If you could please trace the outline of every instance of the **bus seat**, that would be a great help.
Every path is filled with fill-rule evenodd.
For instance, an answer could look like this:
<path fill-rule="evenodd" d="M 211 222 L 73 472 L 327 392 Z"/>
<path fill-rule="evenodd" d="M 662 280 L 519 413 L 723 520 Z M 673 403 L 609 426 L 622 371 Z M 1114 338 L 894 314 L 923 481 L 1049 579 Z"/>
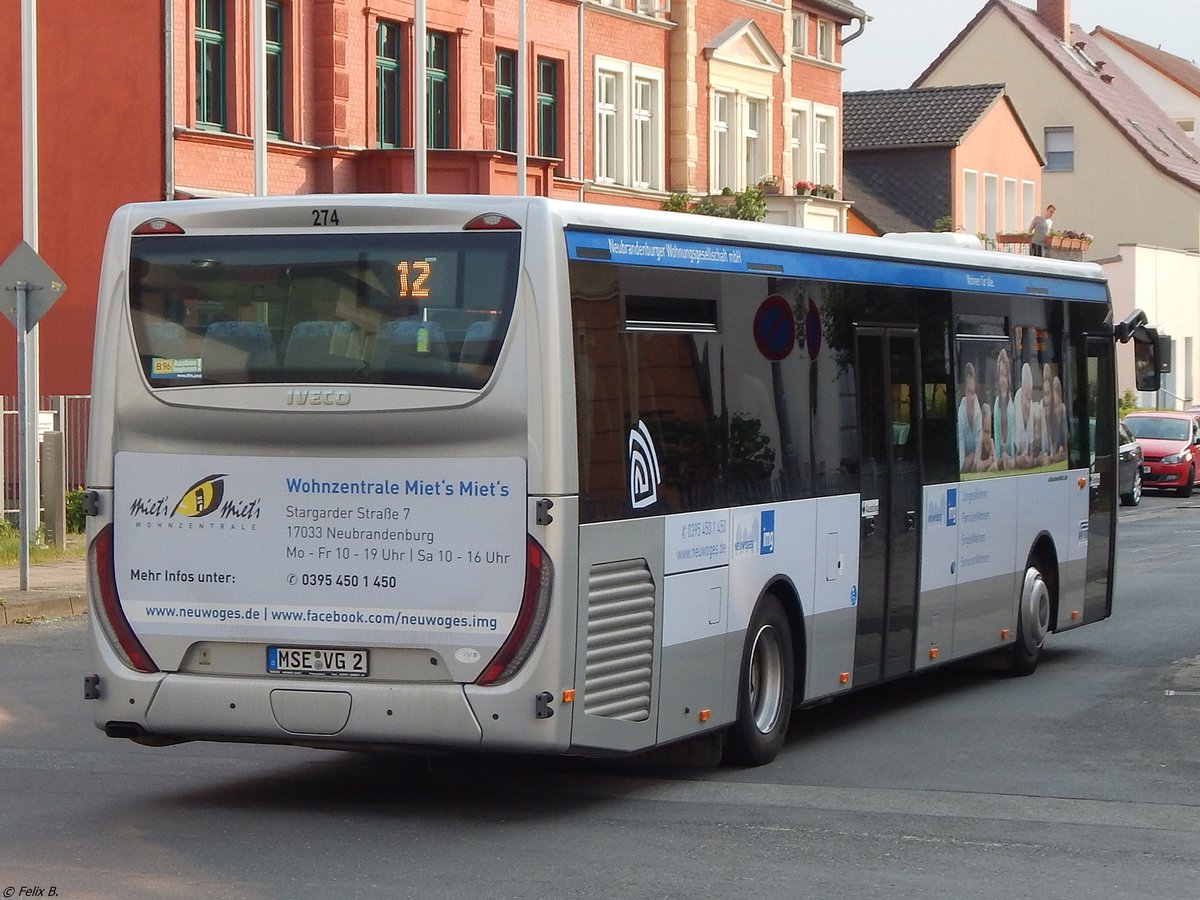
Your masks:
<path fill-rule="evenodd" d="M 391 373 L 445 373 L 449 361 L 444 333 L 439 323 L 414 319 L 400 319 L 387 322 L 380 328 L 376 336 L 372 354 L 371 366 L 374 370 Z"/>
<path fill-rule="evenodd" d="M 466 330 L 459 358 L 460 363 L 469 364 L 487 364 L 494 360 L 496 350 L 495 344 L 499 339 L 499 323 L 493 319 L 473 322 Z"/>
<path fill-rule="evenodd" d="M 149 354 L 156 357 L 167 359 L 187 358 L 188 334 L 187 329 L 180 323 L 160 319 L 148 323 L 146 327 Z"/>
<path fill-rule="evenodd" d="M 284 366 L 290 370 L 322 370 L 356 368 L 360 367 L 362 356 L 362 341 L 360 332 L 349 321 L 311 320 L 297 323 L 291 330 L 284 353 Z"/>
<path fill-rule="evenodd" d="M 203 344 L 202 356 L 205 373 L 220 372 L 253 371 L 276 368 L 278 359 L 274 342 L 265 323 L 241 321 L 217 321 L 208 326 Z"/>

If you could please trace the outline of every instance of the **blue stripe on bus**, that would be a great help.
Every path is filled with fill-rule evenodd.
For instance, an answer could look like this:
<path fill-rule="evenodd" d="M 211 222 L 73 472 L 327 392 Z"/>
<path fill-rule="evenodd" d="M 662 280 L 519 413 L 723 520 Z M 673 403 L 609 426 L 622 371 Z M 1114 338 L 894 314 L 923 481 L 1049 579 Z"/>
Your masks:
<path fill-rule="evenodd" d="M 1045 296 L 1073 300 L 1108 302 L 1107 291 L 1104 282 L 937 264 L 922 264 L 913 262 L 744 245 L 713 243 L 566 229 L 568 257 L 572 259 L 680 269 L 746 273 L 770 273 L 778 276 L 1007 295 Z"/>

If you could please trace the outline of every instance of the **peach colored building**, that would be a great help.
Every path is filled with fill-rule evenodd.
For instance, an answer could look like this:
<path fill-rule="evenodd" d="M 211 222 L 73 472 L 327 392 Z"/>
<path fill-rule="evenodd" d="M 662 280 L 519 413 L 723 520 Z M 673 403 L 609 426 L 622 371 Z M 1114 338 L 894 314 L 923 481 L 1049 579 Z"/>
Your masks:
<path fill-rule="evenodd" d="M 947 230 L 979 235 L 987 241 L 994 241 L 998 233 L 1024 231 L 1039 209 L 1042 159 L 1001 84 L 969 84 L 933 88 L 849 93 L 845 97 L 845 176 L 850 199 L 855 202 L 855 218 L 874 232 Z"/>

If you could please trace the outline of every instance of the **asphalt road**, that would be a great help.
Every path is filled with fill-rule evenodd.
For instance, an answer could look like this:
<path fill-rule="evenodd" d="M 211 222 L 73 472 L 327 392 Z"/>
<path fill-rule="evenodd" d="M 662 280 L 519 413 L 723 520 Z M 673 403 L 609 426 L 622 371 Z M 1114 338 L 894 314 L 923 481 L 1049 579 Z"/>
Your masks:
<path fill-rule="evenodd" d="M 100 735 L 81 696 L 81 676 L 90 669 L 86 633 L 80 618 L 0 629 L 0 893 L 81 898 L 371 898 L 380 897 L 845 898 L 1200 898 L 1200 500 L 1147 497 L 1140 508 L 1121 512 L 1117 611 L 1110 621 L 1052 638 L 1042 665 L 1032 678 L 1008 679 L 983 671 L 949 670 L 864 693 L 796 716 L 781 759 L 759 769 L 665 769 L 559 759 L 371 756 L 291 748 L 204 744 L 150 750 Z"/>

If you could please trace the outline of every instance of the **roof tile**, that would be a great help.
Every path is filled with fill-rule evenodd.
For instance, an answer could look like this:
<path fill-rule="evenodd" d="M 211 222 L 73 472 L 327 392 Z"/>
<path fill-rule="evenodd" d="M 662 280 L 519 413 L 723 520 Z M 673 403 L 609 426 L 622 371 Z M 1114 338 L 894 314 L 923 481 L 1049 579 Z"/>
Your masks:
<path fill-rule="evenodd" d="M 843 144 L 846 151 L 898 147 L 957 145 L 982 116 L 1004 93 L 1004 86 L 999 84 L 983 84 L 926 88 L 848 92 L 843 95 Z"/>

